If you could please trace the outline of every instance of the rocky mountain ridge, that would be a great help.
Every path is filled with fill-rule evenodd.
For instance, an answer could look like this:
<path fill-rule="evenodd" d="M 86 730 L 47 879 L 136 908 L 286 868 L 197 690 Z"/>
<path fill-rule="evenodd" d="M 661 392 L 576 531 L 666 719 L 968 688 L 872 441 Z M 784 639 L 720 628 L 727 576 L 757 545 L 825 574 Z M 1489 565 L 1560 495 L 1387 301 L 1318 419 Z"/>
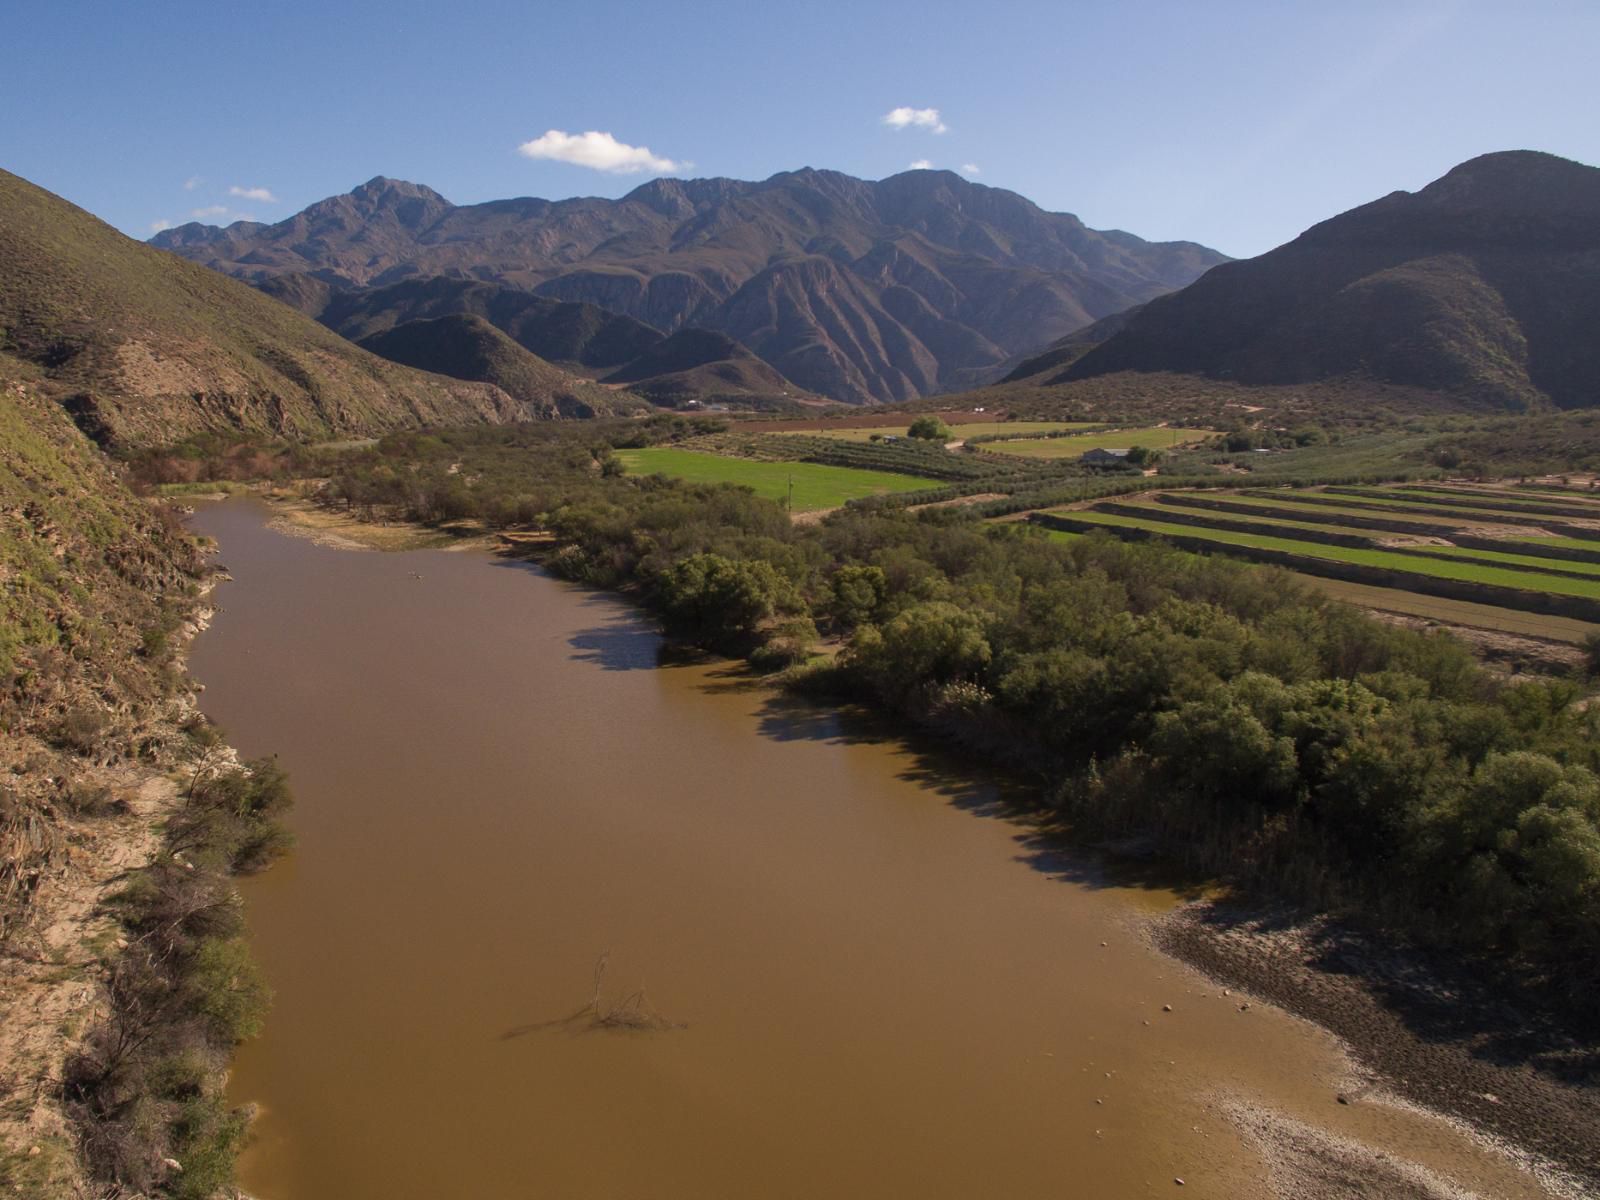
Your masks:
<path fill-rule="evenodd" d="M 980 185 L 947 171 L 911 171 L 876 182 L 809 168 L 758 181 L 654 179 L 617 200 L 521 198 L 458 207 L 427 187 L 379 177 L 273 225 L 185 226 L 156 235 L 153 244 L 258 285 L 284 275 L 306 275 L 342 291 L 432 276 L 497 283 L 551 299 L 591 304 L 671 333 L 696 325 L 734 338 L 794 383 L 823 395 L 854 402 L 901 400 L 962 385 L 1076 328 L 1189 283 L 1225 256 L 1191 242 L 1152 243 L 1120 231 L 1094 231 L 1070 214 L 1048 213 L 1016 193 Z"/>

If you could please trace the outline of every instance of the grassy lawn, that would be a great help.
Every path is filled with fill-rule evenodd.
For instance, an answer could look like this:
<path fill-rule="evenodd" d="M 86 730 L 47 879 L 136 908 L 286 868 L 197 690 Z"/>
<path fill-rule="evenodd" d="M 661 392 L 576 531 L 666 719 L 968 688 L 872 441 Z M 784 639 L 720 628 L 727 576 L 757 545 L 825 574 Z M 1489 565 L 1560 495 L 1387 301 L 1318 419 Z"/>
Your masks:
<path fill-rule="evenodd" d="M 662 474 L 699 483 L 727 483 L 751 487 L 762 497 L 782 502 L 789 496 L 789 483 L 792 478 L 794 512 L 836 508 L 850 500 L 887 493 L 908 492 L 943 486 L 936 480 L 896 473 L 796 462 L 761 462 L 666 447 L 617 451 L 629 474 Z"/>
<path fill-rule="evenodd" d="M 1106 422 L 1015 421 L 1011 422 L 985 422 L 963 423 L 951 426 L 953 439 L 962 439 L 999 434 L 1039 434 L 1063 430 L 1096 428 Z M 849 441 L 866 442 L 873 436 L 905 436 L 910 420 L 905 427 L 824 427 L 775 431 L 780 434 L 825 437 Z"/>
<path fill-rule="evenodd" d="M 1600 599 L 1600 579 L 1589 580 L 1515 570 L 1483 563 L 1403 554 L 1385 550 L 1338 547 L 1280 537 L 1220 531 L 1091 511 L 1064 512 L 1063 515 L 1112 529 L 1141 529 L 1166 537 L 1200 539 L 1218 544 L 1261 548 L 1313 558 L 1529 591 Z"/>
<path fill-rule="evenodd" d="M 1156 449 L 1169 449 L 1176 444 L 1185 444 L 1199 441 L 1214 435 L 1214 431 L 1206 430 L 1157 427 L 1146 427 L 1056 438 L 1023 439 L 981 444 L 980 449 L 987 452 L 1034 458 L 1075 458 L 1091 448 L 1128 448 L 1139 446 Z M 1017 423 L 1011 423 L 1005 428 L 1014 428 Z"/>

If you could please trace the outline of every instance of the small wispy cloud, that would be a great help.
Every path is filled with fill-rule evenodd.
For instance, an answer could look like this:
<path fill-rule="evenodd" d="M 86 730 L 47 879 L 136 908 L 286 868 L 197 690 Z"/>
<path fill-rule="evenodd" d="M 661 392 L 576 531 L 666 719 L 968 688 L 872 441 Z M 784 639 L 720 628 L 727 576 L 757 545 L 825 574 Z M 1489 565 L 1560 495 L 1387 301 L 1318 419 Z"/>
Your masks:
<path fill-rule="evenodd" d="M 643 172 L 670 173 L 690 168 L 694 164 L 657 155 L 647 147 L 630 145 L 618 140 L 610 132 L 588 131 L 578 134 L 571 134 L 558 130 L 549 130 L 540 137 L 521 144 L 518 148 L 519 154 L 532 159 L 558 161 L 615 174 L 634 174 Z"/>
<path fill-rule="evenodd" d="M 933 163 L 927 159 L 919 159 L 910 163 L 908 169 L 913 170 L 929 170 L 933 169 Z"/>
<path fill-rule="evenodd" d="M 188 178 L 182 185 L 185 191 L 192 191 L 201 185 L 204 181 L 202 177 L 196 175 Z"/>
<path fill-rule="evenodd" d="M 156 219 L 149 223 L 149 232 L 153 235 L 173 227 L 172 222 L 165 219 Z"/>
<path fill-rule="evenodd" d="M 961 164 L 960 171 L 969 176 L 976 176 L 982 173 L 978 164 L 970 163 Z"/>
<path fill-rule="evenodd" d="M 901 106 L 893 109 L 882 118 L 882 123 L 894 129 L 901 130 L 909 128 L 927 129 L 936 134 L 944 134 L 948 128 L 944 123 L 937 108 L 914 108 L 907 106 Z"/>
<path fill-rule="evenodd" d="M 231 185 L 228 190 L 228 195 L 265 203 L 278 203 L 277 197 L 266 187 L 245 187 L 238 185 Z"/>

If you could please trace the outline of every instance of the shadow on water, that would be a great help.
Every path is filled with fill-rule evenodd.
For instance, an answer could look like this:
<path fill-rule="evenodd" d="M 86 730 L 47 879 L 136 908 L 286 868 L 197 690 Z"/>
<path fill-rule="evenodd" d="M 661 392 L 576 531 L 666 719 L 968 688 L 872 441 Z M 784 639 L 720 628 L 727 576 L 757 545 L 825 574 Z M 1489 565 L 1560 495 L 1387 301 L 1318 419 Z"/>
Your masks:
<path fill-rule="evenodd" d="M 870 710 L 855 705 L 836 706 L 782 692 L 768 694 L 756 718 L 761 735 L 780 742 L 811 741 L 832 745 L 884 745 L 897 747 L 904 762 L 897 777 L 939 797 L 947 804 L 980 818 L 1005 821 L 1014 831 L 1019 863 L 1059 881 L 1093 889 L 1143 890 L 1175 893 L 1186 900 L 1200 896 L 1212 883 L 1162 861 L 1131 844 L 1087 846 L 1073 841 L 1070 830 L 1044 804 L 1046 777 L 1003 764 L 975 765 L 970 754 L 927 731 L 908 731 Z M 726 673 L 730 678 L 753 679 L 756 687 L 769 686 L 735 666 Z"/>
<path fill-rule="evenodd" d="M 573 634 L 568 640 L 575 660 L 595 665 L 606 671 L 628 671 L 652 669 L 665 664 L 664 643 L 657 633 L 632 616 L 620 613 L 604 623 Z"/>

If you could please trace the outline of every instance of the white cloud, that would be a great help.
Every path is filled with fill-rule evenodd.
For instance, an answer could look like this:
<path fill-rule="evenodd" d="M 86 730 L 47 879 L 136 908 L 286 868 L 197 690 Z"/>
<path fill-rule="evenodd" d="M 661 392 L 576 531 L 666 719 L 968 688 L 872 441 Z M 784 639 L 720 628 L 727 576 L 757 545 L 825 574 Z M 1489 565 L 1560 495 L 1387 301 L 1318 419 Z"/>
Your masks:
<path fill-rule="evenodd" d="M 929 170 L 933 169 L 933 163 L 927 159 L 919 159 L 910 163 L 908 169 L 913 170 Z"/>
<path fill-rule="evenodd" d="M 669 173 L 692 167 L 692 163 L 677 161 L 656 155 L 646 147 L 629 145 L 619 141 L 609 132 L 588 131 L 580 134 L 571 134 L 558 130 L 549 130 L 540 137 L 519 145 L 518 152 L 527 158 L 560 161 L 614 174 L 632 174 L 644 172 Z"/>
<path fill-rule="evenodd" d="M 163 219 L 157 219 L 149 223 L 149 232 L 153 235 L 173 227 L 170 221 Z"/>
<path fill-rule="evenodd" d="M 970 176 L 976 176 L 982 173 L 978 164 L 970 163 L 965 163 L 960 168 L 961 172 Z"/>
<path fill-rule="evenodd" d="M 245 187 L 234 185 L 227 190 L 229 195 L 265 203 L 278 203 L 277 197 L 266 187 Z"/>
<path fill-rule="evenodd" d="M 228 206 L 219 204 L 198 208 L 191 210 L 191 217 L 195 219 L 202 219 L 222 216 L 228 213 Z"/>
<path fill-rule="evenodd" d="M 203 182 L 203 178 L 196 175 L 188 178 L 183 185 L 183 189 L 187 191 L 193 191 Z"/>
<path fill-rule="evenodd" d="M 936 134 L 944 134 L 948 128 L 943 122 L 937 108 L 916 109 L 908 106 L 902 106 L 893 109 L 882 118 L 882 122 L 894 129 L 921 128 L 927 129 Z"/>

